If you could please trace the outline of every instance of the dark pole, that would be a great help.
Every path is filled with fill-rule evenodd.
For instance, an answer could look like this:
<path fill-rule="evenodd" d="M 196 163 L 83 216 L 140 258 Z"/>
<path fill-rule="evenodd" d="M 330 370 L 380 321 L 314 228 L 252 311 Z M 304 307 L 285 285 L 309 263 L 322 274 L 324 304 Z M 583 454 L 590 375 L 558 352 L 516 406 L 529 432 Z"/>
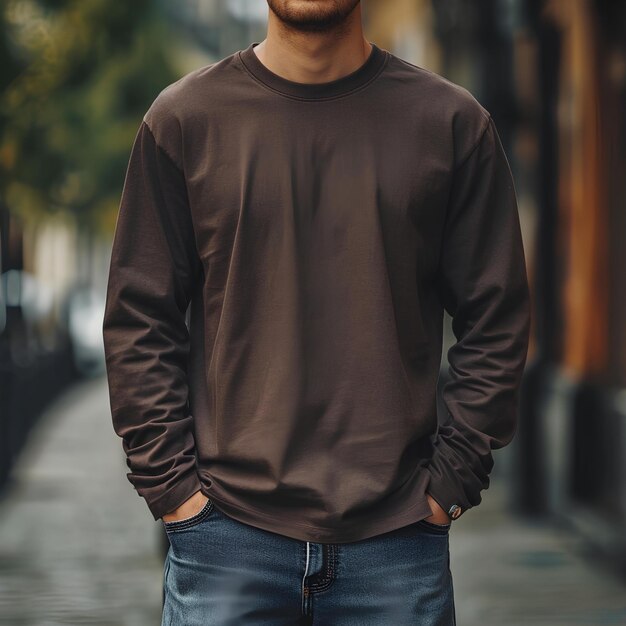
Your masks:
<path fill-rule="evenodd" d="M 539 122 L 539 158 L 537 164 L 537 182 L 538 214 L 534 260 L 535 267 L 533 320 L 536 348 L 533 360 L 527 365 L 521 391 L 517 465 L 518 469 L 517 499 L 519 510 L 528 513 L 544 513 L 547 509 L 547 476 L 546 463 L 548 453 L 542 427 L 542 420 L 546 381 L 550 379 L 550 370 L 559 359 L 561 335 L 559 322 L 561 315 L 559 300 L 559 269 L 557 261 L 558 195 L 558 143 L 557 110 L 561 41 L 559 29 L 542 16 L 543 0 L 528 0 L 525 5 L 527 22 L 538 43 L 538 77 L 540 117 Z"/>

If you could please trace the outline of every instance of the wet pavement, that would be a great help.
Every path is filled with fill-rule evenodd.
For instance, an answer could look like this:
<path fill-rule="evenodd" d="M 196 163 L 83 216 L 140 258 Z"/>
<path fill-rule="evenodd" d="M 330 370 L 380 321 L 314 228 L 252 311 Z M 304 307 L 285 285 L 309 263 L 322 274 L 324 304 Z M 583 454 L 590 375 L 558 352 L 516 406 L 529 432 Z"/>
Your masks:
<path fill-rule="evenodd" d="M 112 430 L 105 378 L 79 384 L 59 398 L 41 419 L 15 469 L 13 483 L 0 505 L 0 625 L 17 626 L 95 625 L 100 626 L 157 626 L 160 622 L 162 571 L 162 530 L 125 477 L 127 470 L 119 439 Z M 626 625 L 626 586 L 584 554 L 585 547 L 573 532 L 550 523 L 523 519 L 505 511 L 506 485 L 494 478 L 480 505 L 453 524 L 450 545 L 458 626 L 497 626 Z"/>

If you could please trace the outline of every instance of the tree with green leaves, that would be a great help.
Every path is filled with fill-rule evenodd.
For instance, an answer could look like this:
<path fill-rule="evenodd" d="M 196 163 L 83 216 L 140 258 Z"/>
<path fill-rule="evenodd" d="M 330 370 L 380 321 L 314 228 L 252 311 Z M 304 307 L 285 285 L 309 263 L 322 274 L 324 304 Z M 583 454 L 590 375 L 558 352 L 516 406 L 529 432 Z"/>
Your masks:
<path fill-rule="evenodd" d="M 116 3 L 105 0 L 5 0 L 0 5 L 0 205 L 30 220 L 63 211 L 73 213 L 83 231 L 111 230 L 114 222 L 130 147 L 142 116 L 151 101 L 163 87 L 178 76 L 163 44 L 167 37 L 167 29 L 158 6 L 153 0 L 136 0 L 126 3 Z"/>

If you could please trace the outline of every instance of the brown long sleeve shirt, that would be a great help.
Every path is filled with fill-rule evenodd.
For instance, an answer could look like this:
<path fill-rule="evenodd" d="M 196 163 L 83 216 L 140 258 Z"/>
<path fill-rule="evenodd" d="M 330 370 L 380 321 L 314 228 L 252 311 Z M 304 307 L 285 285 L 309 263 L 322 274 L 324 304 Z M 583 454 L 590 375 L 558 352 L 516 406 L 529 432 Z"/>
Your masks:
<path fill-rule="evenodd" d="M 368 60 L 352 73 L 322 84 L 292 82 L 268 70 L 255 55 L 254 44 L 187 74 L 161 91 L 144 115 L 133 144 L 124 184 L 113 244 L 103 331 L 113 424 L 127 457 L 128 477 L 156 520 L 200 490 L 227 514 L 243 522 L 301 540 L 344 543 L 374 536 L 430 516 L 427 491 L 448 511 L 456 503 L 464 511 L 480 503 L 493 463 L 492 450 L 508 445 L 516 430 L 518 390 L 529 342 L 529 292 L 513 178 L 491 115 L 467 90 L 374 44 Z M 456 342 L 448 352 L 450 379 L 442 390 L 448 416 L 438 427 L 436 391 L 442 353 L 443 310 L 451 314 Z"/>

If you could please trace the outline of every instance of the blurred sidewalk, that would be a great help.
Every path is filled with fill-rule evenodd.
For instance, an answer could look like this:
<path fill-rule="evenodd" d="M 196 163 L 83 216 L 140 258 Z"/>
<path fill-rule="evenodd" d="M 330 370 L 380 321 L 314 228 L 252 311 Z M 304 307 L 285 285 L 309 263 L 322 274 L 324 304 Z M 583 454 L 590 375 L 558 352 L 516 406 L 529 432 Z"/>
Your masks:
<path fill-rule="evenodd" d="M 42 417 L 15 468 L 15 481 L 7 498 L 0 502 L 0 624 L 9 626 L 52 626 L 72 624 L 107 626 L 154 626 L 160 622 L 162 558 L 159 553 L 159 528 L 141 498 L 136 495 L 125 475 L 127 469 L 118 438 L 112 429 L 105 378 L 99 378 L 76 386 L 60 397 Z"/>
<path fill-rule="evenodd" d="M 488 490 L 483 492 L 483 503 L 462 517 L 450 536 L 451 566 L 454 584 L 458 626 L 615 626 L 626 626 L 626 582 L 619 580 L 596 563 L 580 537 L 570 530 L 546 521 L 525 519 L 505 511 L 510 501 L 506 496 L 507 485 L 494 480 Z"/>
<path fill-rule="evenodd" d="M 153 626 L 160 622 L 162 572 L 161 529 L 128 481 L 120 441 L 112 429 L 105 378 L 80 384 L 61 397 L 42 418 L 16 468 L 14 485 L 0 505 L 0 624 L 14 626 L 84 624 L 103 626 Z M 525 521 L 505 512 L 506 485 L 493 481 L 480 506 L 455 522 L 450 538 L 451 560 L 454 581 L 458 626 L 574 626 L 626 625 L 626 586 L 583 557 L 584 547 L 572 532 L 546 523 Z"/>

